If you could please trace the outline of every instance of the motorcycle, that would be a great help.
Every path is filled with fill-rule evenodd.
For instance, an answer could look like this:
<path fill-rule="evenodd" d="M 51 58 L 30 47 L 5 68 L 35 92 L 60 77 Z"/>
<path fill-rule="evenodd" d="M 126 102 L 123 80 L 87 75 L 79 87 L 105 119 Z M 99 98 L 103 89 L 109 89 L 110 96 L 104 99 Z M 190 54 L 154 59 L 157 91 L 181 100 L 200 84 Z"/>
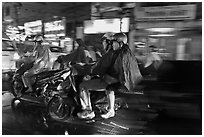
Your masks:
<path fill-rule="evenodd" d="M 53 96 L 58 92 L 57 87 L 57 86 L 65 80 L 67 75 L 67 72 L 69 72 L 69 69 L 51 70 L 46 70 L 40 73 L 34 75 L 30 78 L 34 81 L 32 87 L 34 91 L 31 93 L 25 93 L 26 89 L 24 86 L 22 79 L 22 75 L 33 66 L 33 62 L 23 62 L 21 66 L 15 73 L 12 80 L 13 84 L 13 88 L 12 92 L 14 96 L 14 98 L 11 103 L 12 110 L 15 115 L 16 115 L 18 120 L 19 114 L 24 114 L 33 114 L 37 117 L 36 122 L 32 123 L 36 126 L 40 126 L 40 125 L 46 128 L 48 127 L 47 122 L 47 112 L 46 110 L 48 103 Z"/>
<path fill-rule="evenodd" d="M 18 98 L 27 102 L 44 105 L 47 105 L 49 101 L 49 100 L 59 91 L 55 88 L 66 79 L 66 73 L 70 71 L 66 69 L 60 70 L 46 70 L 37 74 L 34 75 L 30 78 L 35 82 L 32 85 L 34 91 L 30 93 L 31 92 L 27 93 L 25 91 L 26 89 L 23 83 L 22 78 L 23 73 L 27 70 L 33 66 L 32 62 L 28 64 L 23 64 L 21 68 L 16 71 L 13 78 L 13 87 L 14 87 L 12 92 L 15 97 Z"/>
<path fill-rule="evenodd" d="M 77 68 L 76 70 L 76 66 L 71 65 L 68 73 L 67 74 L 66 80 L 59 84 L 57 88 L 59 92 L 56 92 L 56 93 L 49 102 L 47 107 L 47 111 L 50 118 L 58 121 L 62 121 L 66 120 L 73 119 L 73 117 L 77 115 L 77 111 L 78 113 L 81 109 L 81 106 L 79 94 L 79 85 L 83 80 L 87 80 L 84 74 L 80 74 L 80 76 Z M 98 94 L 99 96 L 95 94 L 91 94 L 91 99 L 94 105 L 93 109 L 94 108 L 97 108 L 100 112 L 104 112 L 107 111 L 108 106 L 108 102 L 106 98 L 100 98 L 100 94 Z M 116 98 L 115 105 L 115 110 L 119 109 L 119 108 L 123 107 L 128 108 L 127 104 L 124 100 L 120 98 Z M 83 66 L 79 66 L 80 69 L 85 71 L 89 69 L 91 65 L 85 65 Z M 94 92 L 96 93 L 102 93 L 100 92 Z M 92 78 L 96 77 L 98 76 L 94 76 Z"/>

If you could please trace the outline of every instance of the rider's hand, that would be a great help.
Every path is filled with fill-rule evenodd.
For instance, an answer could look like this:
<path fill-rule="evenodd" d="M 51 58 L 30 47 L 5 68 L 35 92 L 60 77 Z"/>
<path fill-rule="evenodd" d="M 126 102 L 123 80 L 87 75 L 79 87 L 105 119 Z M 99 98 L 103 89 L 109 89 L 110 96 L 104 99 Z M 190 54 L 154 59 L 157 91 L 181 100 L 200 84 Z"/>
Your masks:
<path fill-rule="evenodd" d="M 102 56 L 102 54 L 98 51 L 95 53 L 98 54 L 101 58 Z"/>
<path fill-rule="evenodd" d="M 91 75 L 93 72 L 93 71 L 97 66 L 97 62 L 95 62 L 95 64 L 91 66 L 90 71 Z"/>
<path fill-rule="evenodd" d="M 83 80 L 86 80 L 84 81 L 89 80 L 91 79 L 91 76 L 89 75 L 85 75 L 87 76 L 84 76 Z"/>
<path fill-rule="evenodd" d="M 31 53 L 27 52 L 23 55 L 27 57 L 31 55 Z"/>
<path fill-rule="evenodd" d="M 72 73 L 74 76 L 78 74 L 78 71 L 74 68 L 72 68 Z"/>
<path fill-rule="evenodd" d="M 86 63 L 78 62 L 80 63 L 76 63 L 82 66 L 86 65 L 84 64 Z"/>

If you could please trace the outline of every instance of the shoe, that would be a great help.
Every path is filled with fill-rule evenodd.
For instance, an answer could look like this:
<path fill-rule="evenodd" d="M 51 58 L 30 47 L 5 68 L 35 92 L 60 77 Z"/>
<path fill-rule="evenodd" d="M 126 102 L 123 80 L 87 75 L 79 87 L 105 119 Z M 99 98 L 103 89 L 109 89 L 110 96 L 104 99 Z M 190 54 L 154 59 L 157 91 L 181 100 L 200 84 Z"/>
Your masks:
<path fill-rule="evenodd" d="M 90 111 L 86 110 L 85 111 L 77 113 L 77 116 L 82 119 L 92 119 L 96 116 L 95 115 L 94 111 L 92 111 L 88 110 Z"/>
<path fill-rule="evenodd" d="M 115 111 L 110 111 L 105 114 L 102 114 L 101 117 L 105 119 L 107 119 L 115 116 Z"/>

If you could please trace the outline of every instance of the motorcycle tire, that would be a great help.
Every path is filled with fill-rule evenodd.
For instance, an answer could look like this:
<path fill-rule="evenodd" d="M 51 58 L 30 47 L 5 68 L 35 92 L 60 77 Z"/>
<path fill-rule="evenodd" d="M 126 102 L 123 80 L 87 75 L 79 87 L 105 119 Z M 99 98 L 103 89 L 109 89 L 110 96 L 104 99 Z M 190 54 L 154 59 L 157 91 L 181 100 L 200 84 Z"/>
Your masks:
<path fill-rule="evenodd" d="M 54 97 L 49 101 L 48 106 L 48 113 L 51 118 L 51 119 L 59 121 L 63 120 L 68 119 L 71 114 L 72 109 L 72 105 L 70 104 L 62 98 L 60 97 Z M 67 101 L 67 98 L 66 99 Z"/>
<path fill-rule="evenodd" d="M 24 106 L 20 99 L 18 98 L 14 98 L 11 102 L 11 109 L 14 115 L 15 119 L 17 123 L 22 123 L 22 118 L 24 114 L 23 109 L 24 111 Z"/>

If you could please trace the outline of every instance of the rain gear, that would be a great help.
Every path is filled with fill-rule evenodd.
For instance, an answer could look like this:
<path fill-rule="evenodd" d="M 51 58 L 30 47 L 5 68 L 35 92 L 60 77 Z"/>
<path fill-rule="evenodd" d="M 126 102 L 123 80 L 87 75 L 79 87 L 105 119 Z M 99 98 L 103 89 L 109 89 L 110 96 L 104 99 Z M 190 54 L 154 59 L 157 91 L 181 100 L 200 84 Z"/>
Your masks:
<path fill-rule="evenodd" d="M 30 77 L 33 76 L 35 74 L 42 72 L 42 71 L 51 69 L 50 56 L 50 51 L 48 46 L 37 45 L 34 50 L 34 52 L 30 53 L 25 53 L 29 56 L 33 57 L 34 59 L 33 67 L 25 72 L 23 77 L 22 78 L 23 82 L 26 88 L 27 86 L 28 88 L 29 89 L 25 92 L 32 92 L 32 84 L 34 81 L 35 80 Z"/>
<path fill-rule="evenodd" d="M 50 51 L 48 46 L 46 46 L 38 45 L 34 50 L 34 51 L 31 56 L 33 56 L 35 61 L 34 60 L 34 64 L 33 67 L 29 70 L 28 71 L 33 73 L 34 74 L 38 73 L 44 70 L 45 69 L 51 69 L 50 56 Z"/>
<path fill-rule="evenodd" d="M 116 82 L 115 78 L 116 79 L 130 91 L 134 91 L 134 90 L 139 82 L 141 81 L 142 77 L 142 76 L 139 69 L 137 61 L 135 57 L 132 53 L 128 46 L 129 45 L 122 45 L 124 46 L 120 49 L 116 51 L 115 51 L 112 49 L 109 50 L 100 60 L 97 64 L 97 66 L 93 69 L 92 74 L 97 74 L 104 77 L 107 82 L 112 84 L 112 83 Z M 108 74 L 108 78 L 107 76 Z"/>
<path fill-rule="evenodd" d="M 112 67 L 119 53 L 119 50 L 115 51 L 111 48 L 107 53 L 102 56 L 100 60 L 99 60 L 93 68 L 92 73 L 92 75 L 100 75 L 102 77 L 106 74 L 107 74 L 118 79 L 118 74 L 116 74 L 116 72 L 113 67 Z"/>
<path fill-rule="evenodd" d="M 134 90 L 139 82 L 141 81 L 142 77 L 142 76 L 139 69 L 138 63 L 135 57 L 132 53 L 128 46 L 129 45 L 123 45 L 123 46 L 120 50 L 120 52 L 114 64 L 114 67 L 116 71 L 119 75 L 119 80 L 130 92 L 134 91 Z"/>

